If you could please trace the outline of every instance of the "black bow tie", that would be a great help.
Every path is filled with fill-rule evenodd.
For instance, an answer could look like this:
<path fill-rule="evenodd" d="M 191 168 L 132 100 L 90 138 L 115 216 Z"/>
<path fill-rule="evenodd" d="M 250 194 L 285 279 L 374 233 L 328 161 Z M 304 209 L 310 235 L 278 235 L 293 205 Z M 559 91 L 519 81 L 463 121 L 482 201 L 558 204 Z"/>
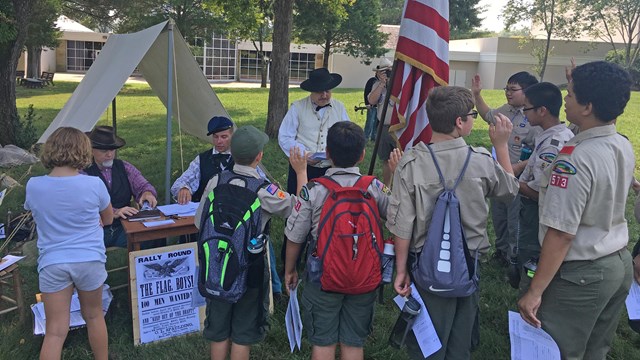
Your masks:
<path fill-rule="evenodd" d="M 317 106 L 315 110 L 317 112 L 321 109 L 327 107 L 331 107 L 331 105 L 329 102 L 328 104 L 320 106 L 320 105 Z"/>
<path fill-rule="evenodd" d="M 217 154 L 213 154 L 213 159 L 216 160 L 227 160 L 230 156 L 230 154 L 223 154 L 219 153 Z"/>

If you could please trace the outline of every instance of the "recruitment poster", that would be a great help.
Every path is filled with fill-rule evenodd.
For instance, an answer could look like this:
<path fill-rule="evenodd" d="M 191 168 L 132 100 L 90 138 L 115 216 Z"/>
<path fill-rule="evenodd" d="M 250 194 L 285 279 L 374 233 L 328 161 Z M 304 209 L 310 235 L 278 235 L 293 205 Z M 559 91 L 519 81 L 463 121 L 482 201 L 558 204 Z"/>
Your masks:
<path fill-rule="evenodd" d="M 135 345 L 143 344 L 200 331 L 204 320 L 204 307 L 193 307 L 193 291 L 197 291 L 197 249 L 195 243 L 189 243 L 133 252 L 129 254 L 131 278 L 131 296 Z"/>

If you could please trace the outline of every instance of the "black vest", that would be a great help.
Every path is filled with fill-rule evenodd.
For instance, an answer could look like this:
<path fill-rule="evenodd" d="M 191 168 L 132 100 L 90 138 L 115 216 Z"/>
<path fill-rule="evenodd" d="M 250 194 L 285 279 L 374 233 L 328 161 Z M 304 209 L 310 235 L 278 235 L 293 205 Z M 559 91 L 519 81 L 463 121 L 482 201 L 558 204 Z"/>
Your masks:
<path fill-rule="evenodd" d="M 223 171 L 222 165 L 224 166 L 224 170 L 232 170 L 234 162 L 230 154 L 213 154 L 212 148 L 199 154 L 200 170 L 200 179 L 198 188 L 192 195 L 192 201 L 196 203 L 200 201 L 207 184 L 211 178 Z"/>
<path fill-rule="evenodd" d="M 123 161 L 114 158 L 112 169 L 112 183 L 110 189 L 106 181 L 106 180 L 102 175 L 97 165 L 94 161 L 90 167 L 85 170 L 88 175 L 100 177 L 99 178 L 104 182 L 108 189 L 112 205 L 115 208 L 121 208 L 126 206 L 130 206 L 133 194 L 129 182 L 124 165 Z"/>

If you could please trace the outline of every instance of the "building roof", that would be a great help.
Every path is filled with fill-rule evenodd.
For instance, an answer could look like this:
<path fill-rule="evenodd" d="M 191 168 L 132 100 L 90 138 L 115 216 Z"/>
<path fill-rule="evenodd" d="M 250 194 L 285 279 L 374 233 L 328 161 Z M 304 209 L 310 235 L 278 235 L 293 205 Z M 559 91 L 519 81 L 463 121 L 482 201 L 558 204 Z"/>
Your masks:
<path fill-rule="evenodd" d="M 71 19 L 61 14 L 55 23 L 57 28 L 61 31 L 76 32 L 94 32 L 94 31 Z"/>
<path fill-rule="evenodd" d="M 387 40 L 384 46 L 385 49 L 395 49 L 398 41 L 400 26 L 398 25 L 388 25 L 380 24 L 379 27 L 379 31 L 389 35 Z"/>

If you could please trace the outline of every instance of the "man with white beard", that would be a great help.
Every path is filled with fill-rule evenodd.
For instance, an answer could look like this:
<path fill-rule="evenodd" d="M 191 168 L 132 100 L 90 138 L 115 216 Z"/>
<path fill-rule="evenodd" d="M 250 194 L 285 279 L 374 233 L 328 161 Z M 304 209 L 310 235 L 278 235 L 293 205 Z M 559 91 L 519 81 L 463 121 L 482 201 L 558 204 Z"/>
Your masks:
<path fill-rule="evenodd" d="M 157 193 L 154 187 L 146 180 L 135 166 L 123 160 L 115 159 L 115 151 L 125 145 L 125 140 L 115 135 L 113 128 L 109 126 L 96 126 L 88 135 L 92 143 L 93 164 L 84 171 L 87 175 L 99 177 L 105 184 L 109 192 L 114 213 L 114 224 L 104 227 L 104 241 L 106 247 L 114 246 L 127 247 L 126 234 L 121 224 L 121 220 L 138 213 L 138 209 L 131 206 L 132 196 L 140 206 L 146 201 L 152 209 L 157 205 Z"/>

